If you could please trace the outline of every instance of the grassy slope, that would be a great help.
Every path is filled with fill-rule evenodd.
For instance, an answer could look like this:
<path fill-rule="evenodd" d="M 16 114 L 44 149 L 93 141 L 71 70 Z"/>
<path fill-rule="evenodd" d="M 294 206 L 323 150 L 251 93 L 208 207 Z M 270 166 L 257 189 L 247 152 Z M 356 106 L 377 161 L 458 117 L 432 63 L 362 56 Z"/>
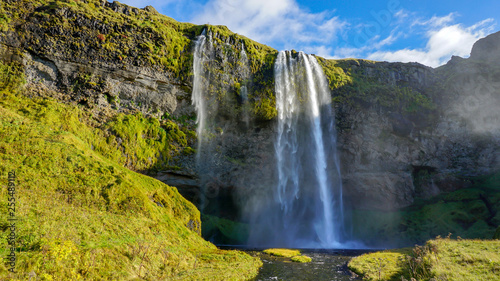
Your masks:
<path fill-rule="evenodd" d="M 191 280 L 233 280 L 246 279 L 256 274 L 260 261 L 238 251 L 222 251 L 199 237 L 200 228 L 199 211 L 173 188 L 151 178 L 128 170 L 102 152 L 107 151 L 109 156 L 118 149 L 108 142 L 102 131 L 91 126 L 82 120 L 91 120 L 83 111 L 73 105 L 64 105 L 48 99 L 32 99 L 25 97 L 29 90 L 16 91 L 18 79 L 13 79 L 15 72 L 12 67 L 2 65 L 2 78 L 0 100 L 0 175 L 2 186 L 6 186 L 8 172 L 15 169 L 17 175 L 16 204 L 18 247 L 17 278 L 23 280 L 30 271 L 34 271 L 42 280 L 155 280 L 168 279 Z M 7 252 L 7 214 L 5 208 L 0 214 L 1 247 L 0 256 L 5 259 Z M 9 275 L 4 259 L 0 264 L 0 276 L 5 277 Z M 7 199 L 7 189 L 2 187 L 0 197 L 4 203 Z"/>
<path fill-rule="evenodd" d="M 413 250 L 405 249 L 380 252 L 366 254 L 352 259 L 349 264 L 349 268 L 356 273 L 363 276 L 365 280 L 407 280 L 414 278 L 417 280 L 430 280 L 432 277 L 435 280 L 452 280 L 456 281 L 477 280 L 500 280 L 500 240 L 460 240 L 442 239 L 438 238 L 427 242 L 426 246 L 416 246 Z"/>

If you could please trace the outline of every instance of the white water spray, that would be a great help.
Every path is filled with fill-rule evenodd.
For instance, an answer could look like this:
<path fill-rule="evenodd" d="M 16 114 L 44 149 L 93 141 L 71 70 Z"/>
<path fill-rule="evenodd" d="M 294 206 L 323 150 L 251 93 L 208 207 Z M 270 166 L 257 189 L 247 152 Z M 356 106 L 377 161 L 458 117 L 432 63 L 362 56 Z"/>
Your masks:
<path fill-rule="evenodd" d="M 275 64 L 275 77 L 276 103 L 278 114 L 277 132 L 275 146 L 278 175 L 278 182 L 275 195 L 281 207 L 282 233 L 278 233 L 284 239 L 287 246 L 332 248 L 341 246 L 342 234 L 344 226 L 342 194 L 342 188 L 336 150 L 336 140 L 334 122 L 334 117 L 331 110 L 331 99 L 329 90 L 322 70 L 314 56 L 307 55 L 301 52 L 294 58 L 290 52 L 280 52 Z"/>

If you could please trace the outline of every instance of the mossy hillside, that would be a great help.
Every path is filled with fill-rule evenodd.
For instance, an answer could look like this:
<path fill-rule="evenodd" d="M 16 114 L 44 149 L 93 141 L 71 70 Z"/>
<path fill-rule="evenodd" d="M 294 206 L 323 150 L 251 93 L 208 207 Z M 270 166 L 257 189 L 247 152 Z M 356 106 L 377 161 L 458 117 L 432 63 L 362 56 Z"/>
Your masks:
<path fill-rule="evenodd" d="M 236 251 L 221 251 L 199 237 L 200 226 L 199 213 L 193 205 L 180 196 L 177 190 L 151 178 L 130 171 L 98 151 L 92 143 L 105 145 L 106 140 L 99 131 L 71 114 L 79 114 L 75 106 L 61 104 L 45 99 L 30 99 L 23 96 L 26 90 L 14 95 L 19 81 L 6 82 L 3 78 L 0 109 L 0 170 L 2 182 L 6 183 L 7 172 L 15 170 L 17 179 L 16 195 L 18 201 L 16 206 L 18 245 L 17 279 L 25 279 L 32 270 L 43 280 L 116 280 L 127 279 L 156 280 L 160 279 L 207 280 L 247 279 L 256 274 L 260 261 Z M 2 238 L 2 257 L 6 257 L 7 241 L 7 212 L 1 212 Z M 2 65 L 2 77 L 17 77 L 3 73 L 17 71 L 10 66 Z M 4 259 L 0 264 L 2 278 L 9 277 Z M 1 197 L 7 199 L 6 188 L 2 188 Z M 78 128 L 79 134 L 72 132 L 73 128 Z"/>
<path fill-rule="evenodd" d="M 353 82 L 351 75 L 345 71 L 341 64 L 336 60 L 330 60 L 319 57 L 316 56 L 318 63 L 321 65 L 328 80 L 330 89 L 333 90 L 351 83 Z"/>
<path fill-rule="evenodd" d="M 193 133 L 189 129 L 189 127 L 183 126 L 184 130 L 180 129 L 178 124 L 173 121 L 168 119 L 161 121 L 153 117 L 146 118 L 140 112 L 133 115 L 119 114 L 103 127 L 112 133 L 107 139 L 107 143 L 120 148 L 125 159 L 122 160 L 127 167 L 139 170 L 155 170 L 172 168 L 172 158 L 181 154 L 193 154 L 193 149 L 188 145 L 193 145 L 194 141 Z"/>
<path fill-rule="evenodd" d="M 258 119 L 269 120 L 276 115 L 273 99 L 273 83 L 272 68 L 277 51 L 271 48 L 229 31 L 226 26 L 195 25 L 187 23 L 180 23 L 168 17 L 159 14 L 151 7 L 139 9 L 115 2 L 111 3 L 94 0 L 84 1 L 65 0 L 61 1 L 39 1 L 2 2 L 1 7 L 6 11 L 5 16 L 8 20 L 8 29 L 18 34 L 16 38 L 24 49 L 35 55 L 49 58 L 53 57 L 94 67 L 115 68 L 145 67 L 166 76 L 188 92 L 192 74 L 192 59 L 193 40 L 205 29 L 213 35 L 213 44 L 227 61 L 217 63 L 223 67 L 211 73 L 216 75 L 220 71 L 221 79 L 213 79 L 221 84 L 211 91 L 216 95 L 222 112 L 237 113 L 242 110 L 234 100 L 239 98 L 239 86 L 246 86 L 249 90 L 250 113 L 254 114 Z M 87 80 L 80 77 L 69 77 L 70 84 L 78 85 L 67 89 L 74 99 L 92 103 L 89 92 L 106 93 L 104 78 L 95 73 L 85 73 Z M 242 62 L 231 58 L 239 55 L 243 46 L 247 54 L 250 74 L 247 78 L 232 72 L 241 66 Z M 5 32 L 2 41 L 9 43 L 10 38 Z"/>
<path fill-rule="evenodd" d="M 108 158 L 133 170 L 148 171 L 169 168 L 174 164 L 172 158 L 188 151 L 195 140 L 188 126 L 182 126 L 181 130 L 178 125 L 171 120 L 160 121 L 152 117 L 146 118 L 140 112 L 133 115 L 119 114 L 111 118 L 108 123 L 100 124 L 98 120 L 94 119 L 91 114 L 80 108 L 69 110 L 54 100 L 47 99 L 34 103 L 25 104 L 23 100 L 16 96 L 7 96 L 4 101 L 14 108 L 31 116 L 37 120 L 50 126 L 61 124 L 62 129 L 69 131 L 90 144 L 91 148 Z M 91 127 L 81 127 L 79 120 L 87 124 Z M 101 130 L 92 129 L 99 126 Z"/>
<path fill-rule="evenodd" d="M 429 200 L 417 200 L 411 207 L 398 211 L 373 211 L 353 210 L 353 235 L 371 245 L 386 246 L 402 246 L 425 242 L 427 240 L 438 235 L 445 236 L 449 233 L 464 238 L 478 238 L 487 239 L 492 238 L 499 224 L 500 204 L 500 191 L 498 183 L 498 172 L 492 175 L 469 179 L 474 182 L 473 187 L 439 195 Z"/>
<path fill-rule="evenodd" d="M 153 117 L 145 117 L 142 113 L 128 114 L 111 112 L 107 122 L 103 124 L 102 118 L 95 116 L 84 107 L 79 107 L 69 110 L 52 99 L 43 99 L 38 103 L 26 103 L 15 96 L 11 95 L 5 97 L 5 102 L 15 109 L 31 115 L 38 121 L 51 126 L 62 124 L 63 129 L 72 133 L 90 144 L 92 148 L 106 157 L 133 170 L 148 172 L 175 167 L 175 157 L 194 153 L 192 147 L 196 139 L 192 124 L 181 118 L 166 116 L 160 120 Z M 0 63 L 2 69 L 4 88 L 9 84 L 15 84 L 19 82 L 13 81 L 14 77 L 22 77 L 23 67 L 17 63 L 6 64 Z M 34 97 L 53 97 L 64 96 L 64 94 L 48 90 L 41 84 L 29 85 L 29 90 L 25 93 Z M 79 122 L 87 123 L 88 127 L 81 127 Z"/>
<path fill-rule="evenodd" d="M 500 241 L 496 240 L 457 240 L 437 238 L 429 241 L 423 246 L 417 246 L 411 250 L 406 249 L 402 249 L 371 253 L 356 257 L 351 260 L 348 265 L 351 270 L 362 276 L 364 280 L 414 280 L 456 280 L 497 280 L 500 273 Z"/>
<path fill-rule="evenodd" d="M 42 56 L 65 58 L 75 62 L 86 63 L 91 62 L 98 65 L 105 63 L 122 65 L 145 66 L 168 71 L 176 76 L 183 76 L 187 77 L 191 64 L 189 36 L 201 32 L 201 28 L 191 24 L 178 22 L 158 13 L 153 9 L 139 9 L 120 4 L 94 0 L 84 1 L 47 1 L 39 0 L 37 1 L 11 1 L 3 2 L 2 7 L 5 11 L 10 24 L 9 29 L 19 34 L 24 48 Z"/>

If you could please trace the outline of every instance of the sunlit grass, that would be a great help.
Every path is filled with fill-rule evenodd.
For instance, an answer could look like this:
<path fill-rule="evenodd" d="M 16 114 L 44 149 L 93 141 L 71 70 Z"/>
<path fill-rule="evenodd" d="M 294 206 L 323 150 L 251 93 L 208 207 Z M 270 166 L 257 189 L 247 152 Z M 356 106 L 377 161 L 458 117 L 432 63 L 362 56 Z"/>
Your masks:
<path fill-rule="evenodd" d="M 363 276 L 365 280 L 401 280 L 400 277 L 402 270 L 398 262 L 406 255 L 411 252 L 411 248 L 403 248 L 405 249 L 390 250 L 365 254 L 354 258 L 349 262 L 349 269 L 359 275 Z"/>
<path fill-rule="evenodd" d="M 312 259 L 308 256 L 301 255 L 299 256 L 295 256 L 291 257 L 291 260 L 295 262 L 303 263 L 307 263 L 312 261 Z"/>
<path fill-rule="evenodd" d="M 425 246 L 417 246 L 411 250 L 407 248 L 366 254 L 352 259 L 349 263 L 349 269 L 362 276 L 364 280 L 409 280 L 413 277 L 417 280 L 450 280 L 500 280 L 500 240 L 453 240 L 448 238 L 444 239 L 439 238 L 428 241 Z"/>
<path fill-rule="evenodd" d="M 298 256 L 301 254 L 299 250 L 290 249 L 274 248 L 270 248 L 272 249 L 267 249 L 263 251 L 265 253 L 276 256 L 283 257 L 287 257 L 289 258 L 294 256 Z"/>

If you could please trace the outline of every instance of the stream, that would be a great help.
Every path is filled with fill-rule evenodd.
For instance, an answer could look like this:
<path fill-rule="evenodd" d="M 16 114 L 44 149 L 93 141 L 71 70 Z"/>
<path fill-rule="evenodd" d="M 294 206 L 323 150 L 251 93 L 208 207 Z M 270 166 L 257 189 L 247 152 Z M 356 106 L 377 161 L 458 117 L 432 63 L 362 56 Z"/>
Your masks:
<path fill-rule="evenodd" d="M 258 257 L 262 260 L 263 266 L 256 277 L 251 281 L 284 280 L 289 281 L 293 280 L 308 281 L 338 280 L 342 281 L 357 280 L 361 280 L 360 278 L 356 278 L 353 273 L 349 271 L 347 264 L 351 258 L 358 256 L 365 253 L 370 252 L 370 250 L 311 250 L 301 250 L 301 253 L 312 258 L 312 262 L 306 263 L 291 262 L 289 258 L 276 257 L 256 250 L 243 250 L 253 256 Z"/>

